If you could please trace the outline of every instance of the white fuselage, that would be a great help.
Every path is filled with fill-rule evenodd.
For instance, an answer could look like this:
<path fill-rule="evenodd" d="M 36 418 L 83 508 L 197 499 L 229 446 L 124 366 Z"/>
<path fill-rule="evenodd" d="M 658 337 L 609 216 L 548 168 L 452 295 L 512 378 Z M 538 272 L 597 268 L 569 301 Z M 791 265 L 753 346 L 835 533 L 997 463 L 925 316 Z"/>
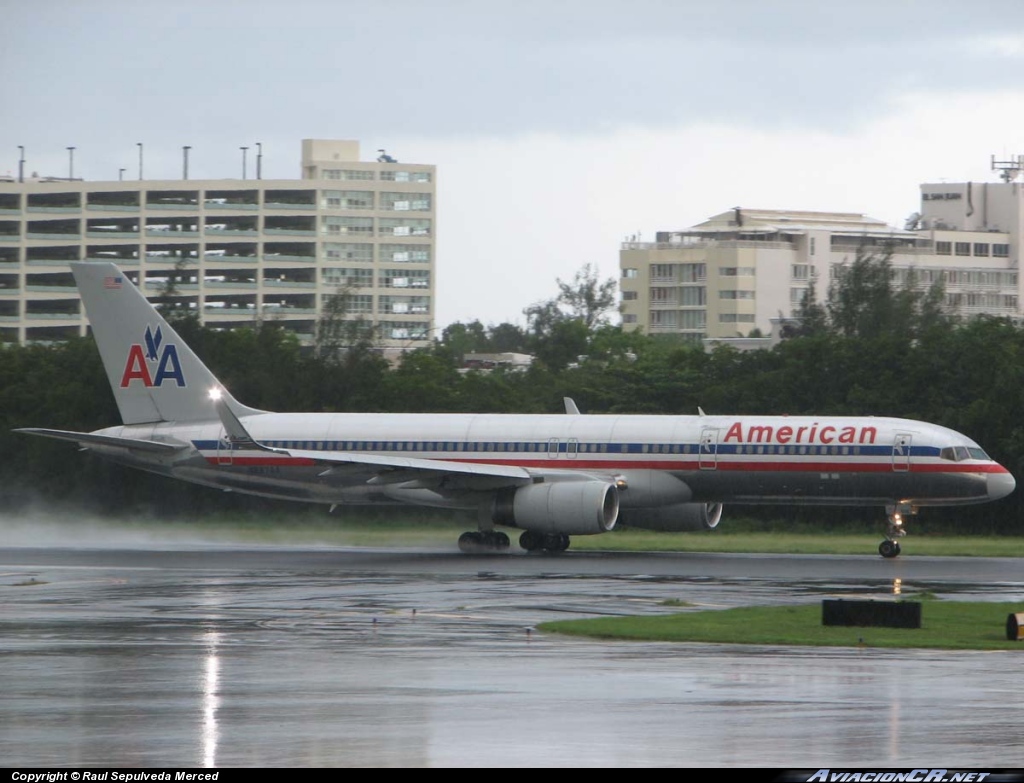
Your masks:
<path fill-rule="evenodd" d="M 677 503 L 780 503 L 866 505 L 957 505 L 984 502 L 1011 492 L 1014 479 L 967 437 L 941 426 L 912 420 L 875 417 L 838 417 L 444 414 L 270 413 L 242 418 L 254 440 L 281 453 L 230 445 L 219 422 L 178 425 L 171 423 L 114 427 L 101 432 L 122 437 L 191 443 L 186 456 L 154 457 L 112 449 L 97 449 L 119 461 L 199 483 L 261 495 L 326 503 L 409 503 L 472 508 L 487 487 L 440 476 L 437 481 L 381 481 L 379 468 L 360 462 L 363 457 L 381 456 L 487 465 L 517 466 L 547 481 L 586 475 L 619 483 L 622 508 L 648 508 Z M 330 454 L 335 465 L 326 466 L 316 458 Z"/>

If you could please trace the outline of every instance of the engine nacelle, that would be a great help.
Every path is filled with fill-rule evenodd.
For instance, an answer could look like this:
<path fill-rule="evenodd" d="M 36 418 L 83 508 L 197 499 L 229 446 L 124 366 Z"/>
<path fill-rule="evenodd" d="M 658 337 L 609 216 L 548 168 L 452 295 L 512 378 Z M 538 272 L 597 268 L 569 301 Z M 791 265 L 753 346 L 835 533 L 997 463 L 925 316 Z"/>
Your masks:
<path fill-rule="evenodd" d="M 584 535 L 604 533 L 613 529 L 619 516 L 619 492 L 613 484 L 597 481 L 557 481 L 501 490 L 496 495 L 493 508 L 494 523 L 542 533 L 558 533 Z"/>
<path fill-rule="evenodd" d="M 682 503 L 647 509 L 631 509 L 624 511 L 621 520 L 624 525 L 639 528 L 667 532 L 674 532 L 712 530 L 718 525 L 722 517 L 723 507 L 721 503 Z"/>

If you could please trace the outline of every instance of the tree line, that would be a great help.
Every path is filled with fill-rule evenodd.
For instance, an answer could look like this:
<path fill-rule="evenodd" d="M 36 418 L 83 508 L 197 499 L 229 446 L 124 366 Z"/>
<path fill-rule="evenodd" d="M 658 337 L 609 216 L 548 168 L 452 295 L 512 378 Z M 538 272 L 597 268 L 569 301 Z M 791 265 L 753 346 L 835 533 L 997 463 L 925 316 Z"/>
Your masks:
<path fill-rule="evenodd" d="M 304 349 L 293 335 L 271 321 L 229 332 L 205 328 L 187 317 L 177 317 L 175 328 L 241 402 L 261 409 L 285 411 L 558 413 L 564 396 L 573 397 L 583 413 L 695 414 L 699 406 L 709 414 L 871 415 L 913 418 L 942 424 L 970 436 L 1021 480 L 1024 476 L 1024 329 L 1007 318 L 981 317 L 962 321 L 943 312 L 941 287 L 920 290 L 912 281 L 897 284 L 887 255 L 860 255 L 830 287 L 823 306 L 808 297 L 800 314 L 774 349 L 742 352 L 725 345 L 707 353 L 700 344 L 625 331 L 609 322 L 615 304 L 614 281 L 603 281 L 587 266 L 552 299 L 526 308 L 527 324 L 452 323 L 430 347 L 409 352 L 392 368 L 374 347 L 372 332 L 360 328 L 341 340 L 332 326 L 329 344 Z M 0 356 L 0 508 L 22 509 L 32 503 L 57 501 L 98 512 L 197 515 L 219 509 L 297 508 L 189 485 L 123 468 L 76 453 L 72 446 L 12 433 L 12 428 L 34 426 L 87 431 L 120 423 L 93 339 L 83 338 L 56 345 L 3 346 Z M 922 524 L 1017 533 L 1024 504 L 1024 490 L 994 504 L 942 511 L 927 510 Z M 528 370 L 459 371 L 466 352 L 529 352 L 537 358 Z M 736 513 L 811 518 L 880 518 L 877 511 L 746 509 Z"/>

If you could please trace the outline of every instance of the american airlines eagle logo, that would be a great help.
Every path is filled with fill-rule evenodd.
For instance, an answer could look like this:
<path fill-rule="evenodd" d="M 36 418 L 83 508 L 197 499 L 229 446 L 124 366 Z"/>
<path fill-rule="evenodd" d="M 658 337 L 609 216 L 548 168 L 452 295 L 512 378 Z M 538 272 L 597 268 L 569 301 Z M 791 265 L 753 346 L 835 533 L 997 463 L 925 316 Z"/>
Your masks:
<path fill-rule="evenodd" d="M 160 387 L 167 381 L 174 381 L 179 388 L 186 386 L 176 347 L 173 343 L 163 344 L 163 338 L 160 326 L 154 331 L 147 325 L 144 337 L 144 344 L 131 344 L 120 383 L 120 388 L 128 388 L 133 381 L 140 381 L 147 388 Z M 150 371 L 155 364 L 155 372 Z"/>

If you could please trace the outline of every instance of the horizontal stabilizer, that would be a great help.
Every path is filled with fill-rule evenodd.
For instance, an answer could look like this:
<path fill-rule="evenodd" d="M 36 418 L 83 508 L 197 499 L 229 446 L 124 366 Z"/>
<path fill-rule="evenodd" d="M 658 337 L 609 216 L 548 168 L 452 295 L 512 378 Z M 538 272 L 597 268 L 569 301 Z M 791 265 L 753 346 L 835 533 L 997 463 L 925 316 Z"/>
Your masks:
<path fill-rule="evenodd" d="M 13 431 L 18 432 L 74 442 L 87 446 L 92 445 L 118 447 L 153 453 L 171 453 L 186 448 L 188 444 L 181 443 L 177 445 L 170 443 L 148 440 L 125 438 L 113 436 L 79 432 L 39 428 L 20 428 Z"/>

